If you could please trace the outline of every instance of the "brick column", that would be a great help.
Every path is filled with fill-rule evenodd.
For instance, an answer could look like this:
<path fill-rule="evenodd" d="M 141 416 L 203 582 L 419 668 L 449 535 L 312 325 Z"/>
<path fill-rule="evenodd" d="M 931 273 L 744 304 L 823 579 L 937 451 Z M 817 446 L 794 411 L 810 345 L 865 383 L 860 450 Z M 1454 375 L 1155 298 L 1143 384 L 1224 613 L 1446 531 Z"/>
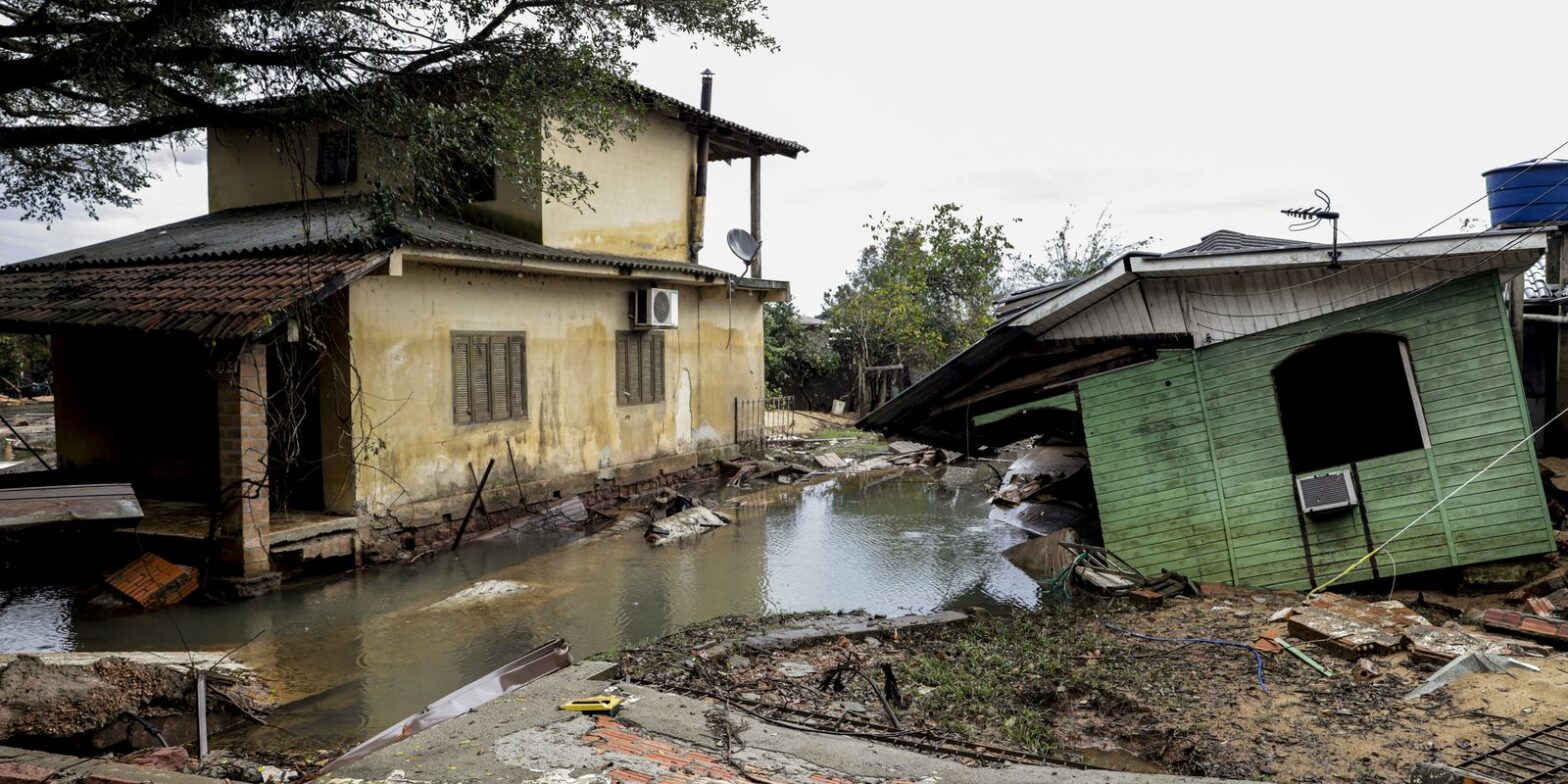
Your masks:
<path fill-rule="evenodd" d="M 270 572 L 271 567 L 267 544 L 270 525 L 270 502 L 267 484 L 268 452 L 268 432 L 266 412 L 267 380 L 267 357 L 265 345 L 255 344 L 245 348 L 229 366 L 220 369 L 218 376 L 218 468 L 221 510 L 219 542 L 223 570 L 232 575 L 250 577 Z"/>

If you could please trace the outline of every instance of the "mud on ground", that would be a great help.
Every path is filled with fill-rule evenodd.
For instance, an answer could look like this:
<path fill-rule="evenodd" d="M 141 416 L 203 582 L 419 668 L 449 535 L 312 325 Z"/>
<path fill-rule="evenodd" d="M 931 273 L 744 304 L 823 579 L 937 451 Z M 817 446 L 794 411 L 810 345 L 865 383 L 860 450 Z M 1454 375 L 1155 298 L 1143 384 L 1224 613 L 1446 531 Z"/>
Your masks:
<path fill-rule="evenodd" d="M 936 728 L 1057 758 L 1118 761 L 1124 753 L 1171 773 L 1242 779 L 1309 782 L 1402 781 L 1421 762 L 1452 763 L 1561 718 L 1554 706 L 1568 702 L 1568 655 L 1528 659 L 1542 671 L 1471 675 L 1412 702 L 1399 699 L 1437 668 L 1402 654 L 1377 657 L 1378 678 L 1357 678 L 1354 665 L 1308 647 L 1309 652 L 1336 673 L 1328 679 L 1288 654 L 1264 657 L 1264 688 L 1259 685 L 1254 657 L 1246 650 L 1209 644 L 1150 642 L 1111 630 L 1107 624 L 1154 636 L 1215 638 L 1250 643 L 1267 629 L 1285 627 L 1267 620 L 1275 611 L 1299 604 L 1300 594 L 1208 586 L 1203 597 L 1173 600 L 1153 612 L 1085 599 L 1036 611 L 978 615 L 966 624 L 891 638 L 871 638 L 774 653 L 742 650 L 703 664 L 689 653 L 721 640 L 741 638 L 771 624 L 767 621 L 727 619 L 686 630 L 620 655 L 625 672 L 634 678 L 787 703 L 831 714 L 886 722 L 880 665 L 891 664 L 904 706 L 894 708 L 904 727 Z M 823 675 L 846 663 L 866 675 L 846 678 L 842 693 L 822 684 Z"/>

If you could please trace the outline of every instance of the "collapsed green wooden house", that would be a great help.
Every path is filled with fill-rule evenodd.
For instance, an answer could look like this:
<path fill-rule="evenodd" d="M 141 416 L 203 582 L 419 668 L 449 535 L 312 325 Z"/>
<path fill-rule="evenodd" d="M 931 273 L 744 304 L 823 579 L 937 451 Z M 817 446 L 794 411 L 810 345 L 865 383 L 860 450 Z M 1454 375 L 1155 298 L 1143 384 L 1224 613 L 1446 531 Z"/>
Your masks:
<path fill-rule="evenodd" d="M 1345 579 L 1387 577 L 1553 552 L 1556 545 L 1536 464 L 1509 296 L 1522 297 L 1522 273 L 1543 256 L 1548 238 L 1541 230 L 1504 230 L 1477 234 L 1343 245 L 1336 265 L 1325 247 L 1217 231 L 1196 245 L 1165 254 L 1128 254 L 1087 278 L 1023 292 L 1004 301 L 997 325 L 982 340 L 862 420 L 862 426 L 973 454 L 1042 434 L 1072 432 L 1087 446 L 1105 545 L 1142 570 L 1171 569 L 1200 580 L 1297 589 L 1322 584 L 1391 536 L 1478 472 L 1486 471 Z"/>

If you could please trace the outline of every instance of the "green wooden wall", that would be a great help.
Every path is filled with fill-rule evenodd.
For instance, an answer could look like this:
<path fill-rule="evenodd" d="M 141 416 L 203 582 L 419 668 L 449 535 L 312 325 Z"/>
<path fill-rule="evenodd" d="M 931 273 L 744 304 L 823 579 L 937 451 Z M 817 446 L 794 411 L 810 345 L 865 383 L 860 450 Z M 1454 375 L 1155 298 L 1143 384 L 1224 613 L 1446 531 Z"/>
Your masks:
<path fill-rule="evenodd" d="M 1086 380 L 1079 385 L 1084 424 L 1106 545 L 1143 570 L 1173 569 L 1200 580 L 1297 589 L 1312 587 L 1306 555 L 1309 546 L 1317 582 L 1329 579 L 1369 550 L 1367 538 L 1382 542 L 1530 432 L 1497 276 L 1488 273 L 1443 285 L 1417 297 L 1380 301 L 1196 350 L 1161 352 L 1159 360 Z M 1298 349 L 1329 336 L 1356 331 L 1393 332 L 1406 337 L 1432 447 L 1356 463 L 1368 525 L 1356 511 L 1300 521 L 1270 374 L 1275 365 Z M 1531 445 L 1527 443 L 1395 542 L 1374 564 L 1380 577 L 1550 552 L 1556 547 Z M 1342 405 L 1354 405 L 1355 380 L 1346 378 Z M 1373 564 L 1366 564 L 1345 580 L 1373 578 Z"/>

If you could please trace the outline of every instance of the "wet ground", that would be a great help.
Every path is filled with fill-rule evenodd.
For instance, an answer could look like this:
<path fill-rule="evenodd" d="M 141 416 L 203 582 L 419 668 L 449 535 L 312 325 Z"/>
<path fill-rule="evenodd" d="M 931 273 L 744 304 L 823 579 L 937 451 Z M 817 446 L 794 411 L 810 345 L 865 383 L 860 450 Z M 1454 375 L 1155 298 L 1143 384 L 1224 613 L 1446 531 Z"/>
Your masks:
<path fill-rule="evenodd" d="M 162 613 L 97 619 L 75 618 L 65 590 L 40 589 L 0 596 L 0 651 L 227 649 L 250 641 L 235 656 L 283 686 L 289 705 L 272 720 L 303 746 L 362 739 L 557 634 L 570 641 L 578 658 L 656 636 L 683 625 L 728 614 L 861 609 L 891 614 L 976 605 L 1036 605 L 1038 584 L 1003 560 L 999 552 L 1024 538 L 1020 531 L 986 521 L 988 508 L 982 491 L 946 489 L 915 473 L 894 478 L 838 477 L 816 485 L 746 496 L 736 512 L 738 522 L 685 544 L 650 548 L 636 532 L 574 540 L 538 535 L 496 537 L 405 566 L 382 568 L 301 585 L 269 597 L 226 607 L 177 607 Z M 430 606 L 483 579 L 527 583 L 529 590 L 466 606 Z"/>

